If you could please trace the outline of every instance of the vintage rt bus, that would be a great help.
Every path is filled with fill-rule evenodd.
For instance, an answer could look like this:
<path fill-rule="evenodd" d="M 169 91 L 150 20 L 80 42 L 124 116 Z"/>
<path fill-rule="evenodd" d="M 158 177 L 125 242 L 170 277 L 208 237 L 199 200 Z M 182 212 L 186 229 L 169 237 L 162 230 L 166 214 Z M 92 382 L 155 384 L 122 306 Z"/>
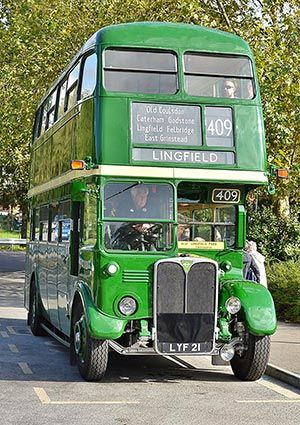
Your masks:
<path fill-rule="evenodd" d="M 34 335 L 49 333 L 70 348 L 70 362 L 78 365 L 80 373 L 85 380 L 101 380 L 106 370 L 110 348 L 124 355 L 210 355 L 214 363 L 220 358 L 230 363 L 234 374 L 241 380 L 256 380 L 264 373 L 268 360 L 271 334 L 276 330 L 276 316 L 272 296 L 266 287 L 243 277 L 243 251 L 246 240 L 246 195 L 255 187 L 268 184 L 262 108 L 253 56 L 246 42 L 234 35 L 194 25 L 148 22 L 109 26 L 98 31 L 88 40 L 42 99 L 37 109 L 31 151 L 30 192 L 31 223 L 26 265 L 25 305 L 28 310 L 28 322 Z"/>

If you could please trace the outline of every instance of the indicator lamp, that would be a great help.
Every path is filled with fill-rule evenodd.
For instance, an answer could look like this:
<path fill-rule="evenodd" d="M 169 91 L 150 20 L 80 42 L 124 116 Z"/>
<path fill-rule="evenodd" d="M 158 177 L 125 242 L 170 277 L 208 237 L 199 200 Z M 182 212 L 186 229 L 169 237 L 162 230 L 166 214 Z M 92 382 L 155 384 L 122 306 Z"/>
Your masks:
<path fill-rule="evenodd" d="M 70 168 L 73 170 L 84 170 L 86 166 L 86 165 L 85 161 L 81 160 L 71 160 L 70 164 Z"/>
<path fill-rule="evenodd" d="M 109 276 L 113 276 L 114 275 L 118 272 L 119 268 L 118 264 L 114 263 L 109 263 L 105 268 L 104 273 Z"/>
<path fill-rule="evenodd" d="M 222 262 L 220 266 L 221 269 L 225 272 L 229 272 L 232 268 L 232 263 L 230 261 L 226 260 L 227 261 Z"/>

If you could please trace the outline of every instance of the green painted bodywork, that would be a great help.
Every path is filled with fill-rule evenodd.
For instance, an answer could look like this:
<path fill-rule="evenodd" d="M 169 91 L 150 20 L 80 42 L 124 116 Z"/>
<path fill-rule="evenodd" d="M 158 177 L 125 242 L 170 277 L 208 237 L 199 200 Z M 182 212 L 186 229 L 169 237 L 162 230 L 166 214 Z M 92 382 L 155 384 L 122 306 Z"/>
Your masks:
<path fill-rule="evenodd" d="M 98 80 L 95 96 L 81 101 L 66 113 L 62 119 L 40 137 L 33 145 L 30 187 L 46 182 L 68 170 L 71 159 L 83 159 L 89 155 L 95 164 L 154 166 L 194 168 L 196 164 L 133 162 L 131 158 L 131 149 L 142 145 L 130 142 L 131 102 L 162 103 L 184 105 L 199 105 L 202 111 L 202 132 L 205 128 L 203 108 L 207 106 L 227 106 L 232 108 L 235 139 L 235 147 L 224 149 L 236 153 L 236 163 L 232 165 L 209 164 L 209 168 L 222 169 L 233 169 L 266 172 L 266 158 L 262 109 L 258 82 L 256 76 L 253 56 L 246 42 L 234 35 L 227 33 L 193 25 L 165 23 L 132 23 L 107 27 L 97 32 L 83 47 L 76 57 L 77 61 L 86 51 L 95 51 L 98 55 Z M 178 67 L 179 89 L 177 93 L 172 95 L 111 92 L 107 92 L 102 84 L 102 52 L 107 47 L 123 47 L 138 47 L 146 49 L 163 49 L 175 52 L 178 57 Z M 184 91 L 183 54 L 191 50 L 197 52 L 209 52 L 248 56 L 252 60 L 256 89 L 256 98 L 249 100 L 190 96 Z M 215 150 L 209 146 L 191 147 L 192 150 Z M 259 184 L 259 181 L 249 181 L 249 185 Z M 197 168 L 205 168 L 206 164 L 197 164 Z M 74 61 L 66 69 L 66 73 L 73 65 Z M 160 147 L 170 148 L 170 145 L 160 145 Z M 54 85 L 49 91 L 53 91 Z"/>
<path fill-rule="evenodd" d="M 83 47 L 61 76 L 59 82 L 82 55 L 88 52 L 96 52 L 98 56 L 98 80 L 94 96 L 77 102 L 63 117 L 33 143 L 31 155 L 30 189 L 35 187 L 67 172 L 70 167 L 70 160 L 91 157 L 92 164 L 152 166 L 184 168 L 204 168 L 266 172 L 266 156 L 261 101 L 253 56 L 246 42 L 234 35 L 194 25 L 163 23 L 132 23 L 107 27 L 94 34 Z M 228 261 L 232 268 L 225 272 L 220 281 L 219 308 L 223 312 L 226 299 L 233 294 L 241 299 L 247 327 L 255 335 L 272 334 L 276 327 L 275 311 L 271 295 L 264 287 L 243 280 L 243 249 L 246 237 L 245 197 L 248 190 L 262 183 L 260 180 L 250 180 L 238 185 L 229 177 L 227 182 L 221 181 L 222 185 L 241 189 L 242 197 L 238 207 L 237 235 L 235 248 L 222 250 L 178 250 L 176 242 L 169 252 L 109 252 L 104 250 L 104 232 L 99 200 L 97 243 L 93 246 L 79 246 L 79 275 L 70 277 L 70 305 L 76 291 L 81 296 L 90 333 L 93 337 L 103 339 L 115 339 L 121 336 L 128 321 L 118 310 L 118 303 L 125 295 L 134 295 L 139 307 L 130 320 L 142 320 L 141 335 L 147 335 L 148 331 L 144 320 L 153 318 L 153 269 L 155 261 L 165 258 L 174 258 L 181 254 L 210 258 L 221 264 Z M 201 108 L 202 131 L 204 127 L 204 106 L 223 106 L 232 108 L 235 146 L 224 149 L 236 153 L 236 163 L 232 165 L 211 164 L 145 163 L 132 161 L 132 148 L 142 146 L 131 142 L 131 102 L 162 103 L 184 105 L 196 105 Z M 161 49 L 176 52 L 178 59 L 179 90 L 175 95 L 107 92 L 102 83 L 102 54 L 105 47 L 139 47 L 145 49 Z M 247 56 L 252 60 L 256 90 L 256 98 L 249 100 L 188 96 L 184 89 L 183 54 L 187 51 L 221 53 Z M 108 176 L 83 178 L 36 195 L 31 200 L 32 207 L 65 199 L 83 203 L 90 183 L 101 189 L 107 181 L 125 181 L 121 177 L 112 179 Z M 119 271 L 113 276 L 105 275 L 105 269 L 110 262 L 118 263 Z M 221 326 L 224 341 L 231 336 L 225 319 Z M 183 180 L 171 179 L 167 181 L 176 187 L 183 181 L 189 181 L 188 169 Z M 212 188 L 220 184 L 217 179 L 209 182 L 205 179 L 194 181 L 200 185 L 205 181 Z M 28 265 L 27 289 L 35 266 Z M 193 150 L 214 150 L 213 146 L 190 147 Z M 143 179 L 144 182 L 154 181 L 163 182 L 159 175 L 153 175 L 152 179 Z M 177 212 L 175 213 L 173 236 L 176 241 Z M 159 147 L 170 148 L 170 144 Z M 47 93 L 52 91 L 57 81 Z"/>
<path fill-rule="evenodd" d="M 225 302 L 230 296 L 234 296 L 240 299 L 244 315 L 246 326 L 249 332 L 254 335 L 272 335 L 276 330 L 276 315 L 274 303 L 271 295 L 267 288 L 251 281 L 244 281 L 228 281 L 223 284 L 220 294 L 220 307 L 224 309 Z"/>
<path fill-rule="evenodd" d="M 229 150 L 236 152 L 237 162 L 234 166 L 214 165 L 210 164 L 209 168 L 224 169 L 235 169 L 259 171 L 266 171 L 266 158 L 262 112 L 258 81 L 256 80 L 257 90 L 255 100 L 232 100 L 207 97 L 190 96 L 185 93 L 184 87 L 183 66 L 182 60 L 184 52 L 191 51 L 235 54 L 248 56 L 254 62 L 252 54 L 246 42 L 234 35 L 191 25 L 179 24 L 145 23 L 119 25 L 106 28 L 96 33 L 95 38 L 98 48 L 99 58 L 106 47 L 133 46 L 137 47 L 170 50 L 177 53 L 179 67 L 179 91 L 173 95 L 154 95 L 134 93 L 108 93 L 100 83 L 98 92 L 100 96 L 99 125 L 102 131 L 95 160 L 99 163 L 108 164 L 134 164 L 131 159 L 130 126 L 130 110 L 132 101 L 199 105 L 202 109 L 202 130 L 205 126 L 203 108 L 207 106 L 230 106 L 233 110 L 235 133 L 235 148 Z M 177 163 L 175 167 L 192 168 L 194 165 Z M 156 164 L 171 168 L 175 164 L 169 163 Z M 154 165 L 144 162 L 139 162 L 138 165 Z M 210 150 L 209 147 L 201 146 L 201 150 Z M 197 164 L 198 168 L 205 168 L 205 165 Z M 136 147 L 141 146 L 134 143 Z M 112 115 L 110 111 L 115 111 Z"/>
<path fill-rule="evenodd" d="M 89 332 L 93 338 L 104 339 L 116 339 L 122 335 L 127 321 L 106 314 L 98 308 L 94 304 L 90 290 L 88 286 L 82 281 L 78 281 L 75 287 L 75 291 L 79 293 L 80 295 Z"/>

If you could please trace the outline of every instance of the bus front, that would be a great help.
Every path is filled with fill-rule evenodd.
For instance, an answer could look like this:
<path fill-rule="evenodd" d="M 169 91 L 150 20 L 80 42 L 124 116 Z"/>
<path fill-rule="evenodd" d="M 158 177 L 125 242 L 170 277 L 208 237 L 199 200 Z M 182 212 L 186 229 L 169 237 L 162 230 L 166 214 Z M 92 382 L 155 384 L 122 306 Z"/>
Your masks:
<path fill-rule="evenodd" d="M 99 32 L 98 54 L 101 61 L 99 95 L 96 99 L 96 150 L 94 159 L 97 190 L 85 195 L 97 199 L 98 241 L 99 249 L 91 285 L 95 304 L 105 319 L 100 320 L 96 338 L 110 339 L 110 346 L 122 354 L 158 353 L 164 355 L 213 355 L 230 361 L 234 373 L 242 380 L 257 380 L 265 370 L 270 344 L 269 335 L 275 332 L 276 322 L 272 298 L 266 287 L 243 278 L 243 250 L 246 239 L 246 194 L 253 188 L 267 183 L 265 146 L 261 103 L 252 55 L 246 43 L 236 36 L 195 26 L 155 23 L 139 23 L 110 27 Z M 84 265 L 92 258 L 85 246 L 80 253 L 80 262 Z"/>

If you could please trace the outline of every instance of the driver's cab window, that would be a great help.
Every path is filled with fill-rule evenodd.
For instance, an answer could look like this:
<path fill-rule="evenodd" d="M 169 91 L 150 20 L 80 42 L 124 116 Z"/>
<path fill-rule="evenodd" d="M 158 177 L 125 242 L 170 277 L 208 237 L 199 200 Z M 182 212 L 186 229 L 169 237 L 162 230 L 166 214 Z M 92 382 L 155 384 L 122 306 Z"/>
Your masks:
<path fill-rule="evenodd" d="M 104 230 L 104 245 L 106 249 L 129 251 L 163 251 L 168 250 L 172 247 L 171 226 L 170 221 L 173 221 L 174 217 L 173 207 L 174 203 L 173 188 L 170 184 L 158 184 L 134 182 L 115 182 L 106 184 L 104 191 L 103 217 L 105 221 Z"/>

